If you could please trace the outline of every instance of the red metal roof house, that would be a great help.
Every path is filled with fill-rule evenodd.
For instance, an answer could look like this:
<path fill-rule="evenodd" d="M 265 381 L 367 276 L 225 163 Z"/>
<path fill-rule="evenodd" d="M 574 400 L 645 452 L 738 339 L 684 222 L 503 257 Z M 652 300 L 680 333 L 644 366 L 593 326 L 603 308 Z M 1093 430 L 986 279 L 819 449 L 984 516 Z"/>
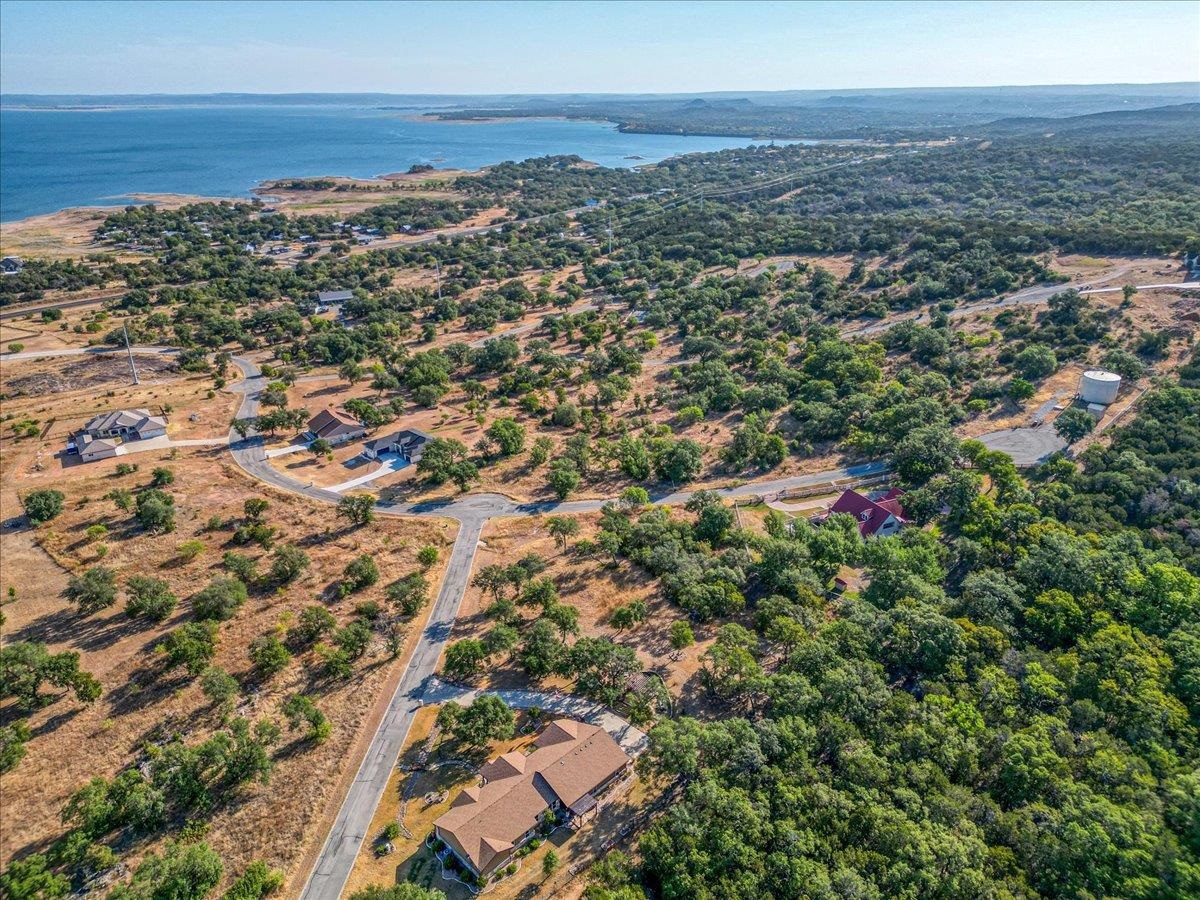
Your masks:
<path fill-rule="evenodd" d="M 853 516 L 858 522 L 860 532 L 864 538 L 894 534 L 909 521 L 905 516 L 899 498 L 905 493 L 898 488 L 892 488 L 877 499 L 872 499 L 853 490 L 845 490 L 826 513 L 818 517 L 818 521 L 823 521 L 831 513 L 844 513 Z"/>

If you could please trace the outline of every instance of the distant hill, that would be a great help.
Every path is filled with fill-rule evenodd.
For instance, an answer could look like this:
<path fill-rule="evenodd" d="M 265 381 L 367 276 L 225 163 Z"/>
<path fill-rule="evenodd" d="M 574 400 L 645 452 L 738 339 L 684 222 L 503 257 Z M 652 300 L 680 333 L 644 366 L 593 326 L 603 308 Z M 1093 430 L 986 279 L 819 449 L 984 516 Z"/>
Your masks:
<path fill-rule="evenodd" d="M 1182 136 L 1197 137 L 1200 133 L 1200 102 L 1133 110 L 1115 110 L 1061 118 L 1038 117 L 1001 118 L 972 132 L 991 137 L 1001 137 L 1046 134 L 1051 133 L 1058 135 L 1071 134 L 1081 135 L 1134 129 L 1157 135 L 1177 132 Z"/>

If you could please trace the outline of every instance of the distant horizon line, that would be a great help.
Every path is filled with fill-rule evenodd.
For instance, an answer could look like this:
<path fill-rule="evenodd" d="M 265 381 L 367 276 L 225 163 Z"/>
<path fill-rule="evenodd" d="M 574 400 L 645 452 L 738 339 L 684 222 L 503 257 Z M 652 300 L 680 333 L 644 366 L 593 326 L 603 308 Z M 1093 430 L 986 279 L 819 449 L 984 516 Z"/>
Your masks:
<path fill-rule="evenodd" d="M 293 91 L 196 91 L 192 92 L 134 91 L 101 93 L 73 92 L 0 91 L 0 97 L 65 98 L 162 98 L 239 97 L 393 97 L 448 98 L 471 97 L 693 97 L 736 94 L 758 95 L 824 93 L 885 93 L 921 91 L 947 92 L 989 90 L 1021 90 L 1067 88 L 1200 88 L 1200 80 L 1156 82 L 1077 82 L 1017 84 L 930 85 L 920 86 L 785 88 L 766 89 L 755 88 L 690 91 L 593 91 L 585 90 L 530 92 L 519 91 L 481 92 L 453 92 L 354 90 L 328 91 L 299 90 Z"/>

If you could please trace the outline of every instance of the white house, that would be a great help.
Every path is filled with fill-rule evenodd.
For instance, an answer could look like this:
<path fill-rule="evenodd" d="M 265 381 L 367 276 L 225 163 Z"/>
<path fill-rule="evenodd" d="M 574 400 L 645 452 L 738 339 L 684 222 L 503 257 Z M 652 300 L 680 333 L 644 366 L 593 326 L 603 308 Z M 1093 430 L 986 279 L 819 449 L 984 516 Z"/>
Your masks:
<path fill-rule="evenodd" d="M 375 459 L 384 453 L 394 453 L 399 455 L 408 462 L 417 462 L 422 456 L 425 444 L 433 439 L 432 435 L 418 429 L 404 429 L 367 442 L 364 446 L 363 455 L 369 459 Z"/>
<path fill-rule="evenodd" d="M 94 438 L 109 438 L 118 437 L 128 440 L 141 440 L 165 435 L 167 430 L 167 421 L 165 417 L 152 415 L 148 409 L 140 409 L 120 410 L 101 414 L 88 421 L 82 430 Z"/>

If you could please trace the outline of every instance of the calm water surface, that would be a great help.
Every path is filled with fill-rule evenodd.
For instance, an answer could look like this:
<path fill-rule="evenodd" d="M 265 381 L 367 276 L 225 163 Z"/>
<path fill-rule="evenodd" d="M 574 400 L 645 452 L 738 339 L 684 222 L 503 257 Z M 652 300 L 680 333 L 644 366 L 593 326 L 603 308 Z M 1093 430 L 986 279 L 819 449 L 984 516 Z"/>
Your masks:
<path fill-rule="evenodd" d="M 365 177 L 407 170 L 413 164 L 472 169 L 502 161 L 571 153 L 606 166 L 627 167 L 680 154 L 749 145 L 748 138 L 624 134 L 608 123 L 552 120 L 512 120 L 489 123 L 450 123 L 416 120 L 406 112 L 346 107 L 240 107 L 121 109 L 90 111 L 0 109 L 0 222 L 81 205 L 120 205 L 133 193 L 181 193 L 214 196 L 244 196 L 261 181 L 275 178 L 333 175 Z"/>

